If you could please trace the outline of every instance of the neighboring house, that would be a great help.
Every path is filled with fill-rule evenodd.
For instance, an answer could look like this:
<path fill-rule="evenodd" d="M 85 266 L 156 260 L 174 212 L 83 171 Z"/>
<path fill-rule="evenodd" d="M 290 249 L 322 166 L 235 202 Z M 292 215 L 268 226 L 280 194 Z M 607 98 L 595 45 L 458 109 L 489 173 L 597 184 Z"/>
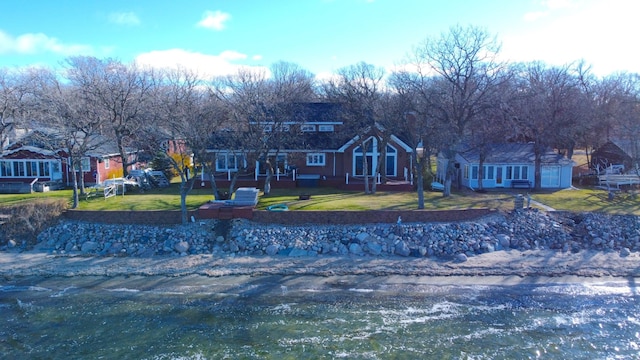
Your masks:
<path fill-rule="evenodd" d="M 0 154 L 0 182 L 14 182 L 31 183 L 35 181 L 40 182 L 57 182 L 68 186 L 72 184 L 72 169 L 67 165 L 70 163 L 66 150 L 60 150 L 54 151 L 31 145 L 14 144 Z M 115 145 L 105 143 L 91 151 L 81 158 L 82 168 L 85 185 L 99 184 L 110 178 L 123 176 L 121 157 L 115 149 Z M 75 171 L 80 171 L 78 164 Z M 132 151 L 130 156 L 135 156 Z"/>
<path fill-rule="evenodd" d="M 601 172 L 611 168 L 619 169 L 619 165 L 623 165 L 623 169 L 622 172 L 628 172 L 638 168 L 638 162 L 640 158 L 640 142 L 629 140 L 621 140 L 610 140 L 601 146 L 594 150 L 591 156 L 591 168 Z"/>
<path fill-rule="evenodd" d="M 535 187 L 535 165 L 534 144 L 530 143 L 525 144 L 519 143 L 509 143 L 505 144 L 495 144 L 488 147 L 484 163 L 483 188 L 488 188 Z M 541 188 L 551 188 L 558 189 L 571 187 L 572 181 L 572 169 L 574 165 L 573 161 L 549 149 L 541 157 Z M 459 171 L 459 177 L 462 185 L 476 190 L 479 185 L 479 163 L 480 155 L 477 147 L 457 152 L 456 157 L 456 167 Z M 446 168 L 447 160 L 439 156 L 438 163 L 438 178 L 444 178 L 444 172 Z"/>
<path fill-rule="evenodd" d="M 411 157 L 413 152 L 411 147 L 379 125 L 373 126 L 359 135 L 346 128 L 340 113 L 340 105 L 332 103 L 300 103 L 295 115 L 285 121 L 259 123 L 265 133 L 280 131 L 289 135 L 283 137 L 281 150 L 270 152 L 277 173 L 282 176 L 317 179 L 321 185 L 338 186 L 361 182 L 364 174 L 363 157 L 367 156 L 368 168 L 367 174 L 371 177 L 379 159 L 379 154 L 384 150 L 384 157 L 380 165 L 381 172 L 387 180 L 394 181 L 411 182 Z M 239 150 L 212 147 L 209 151 L 216 155 L 215 170 L 219 173 L 231 174 L 244 167 L 259 180 L 266 175 L 266 170 L 260 161 L 247 161 Z M 361 146 L 361 135 L 367 139 L 367 148 L 364 152 Z M 378 138 L 380 134 L 388 139 L 384 149 Z M 214 144 L 226 143 L 221 139 Z"/>

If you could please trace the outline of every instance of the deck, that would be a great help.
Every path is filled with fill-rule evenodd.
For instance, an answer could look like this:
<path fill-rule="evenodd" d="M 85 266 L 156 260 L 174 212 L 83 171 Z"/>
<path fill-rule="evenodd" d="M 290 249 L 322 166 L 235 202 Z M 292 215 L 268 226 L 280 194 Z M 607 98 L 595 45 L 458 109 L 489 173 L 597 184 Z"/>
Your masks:
<path fill-rule="evenodd" d="M 602 175 L 598 177 L 598 187 L 607 190 L 621 190 L 625 188 L 633 187 L 637 187 L 640 183 L 640 176 L 636 175 L 626 174 L 608 174 L 606 175 Z"/>
<path fill-rule="evenodd" d="M 279 179 L 274 176 L 271 182 L 271 189 L 290 189 L 314 187 L 330 187 L 342 190 L 357 191 L 363 190 L 364 186 L 364 180 L 360 178 L 350 178 L 348 185 L 343 177 L 322 177 L 315 182 L 294 180 L 289 176 L 280 176 Z M 378 183 L 375 188 L 379 191 L 395 191 L 410 192 L 415 190 L 415 186 L 410 182 L 400 178 L 390 178 L 384 183 Z M 242 176 L 237 179 L 236 187 L 254 187 L 260 189 L 264 188 L 265 177 L 259 177 L 257 180 L 252 177 L 246 176 Z M 216 184 L 218 188 L 228 188 L 231 182 L 226 176 L 216 176 Z M 203 181 L 196 181 L 194 188 L 210 188 L 210 181 L 207 178 Z"/>

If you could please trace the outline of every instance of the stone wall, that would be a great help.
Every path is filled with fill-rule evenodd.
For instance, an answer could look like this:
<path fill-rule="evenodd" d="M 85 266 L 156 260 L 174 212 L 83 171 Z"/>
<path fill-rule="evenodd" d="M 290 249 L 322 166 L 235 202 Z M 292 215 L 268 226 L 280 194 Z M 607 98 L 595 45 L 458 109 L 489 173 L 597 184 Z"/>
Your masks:
<path fill-rule="evenodd" d="M 297 211 L 275 212 L 260 210 L 254 210 L 252 220 L 261 223 L 290 224 L 317 224 L 321 225 L 332 224 L 394 223 L 401 217 L 402 221 L 407 223 L 414 222 L 447 222 L 472 220 L 495 212 L 489 209 L 466 209 L 464 210 L 418 210 L 396 211 L 391 210 L 361 211 Z M 64 215 L 65 219 L 97 223 L 122 224 L 171 225 L 181 223 L 181 211 L 95 211 L 67 210 Z M 192 215 L 198 220 L 197 211 L 189 211 L 189 219 Z"/>
<path fill-rule="evenodd" d="M 172 225 L 181 223 L 181 211 L 94 211 L 72 210 L 67 210 L 64 215 L 65 219 L 95 223 L 118 224 L 134 224 L 157 225 Z M 189 211 L 189 218 L 197 212 Z"/>
<path fill-rule="evenodd" d="M 444 211 L 430 210 L 409 210 L 403 211 L 385 210 L 363 211 L 289 211 L 281 212 L 259 211 L 254 211 L 252 221 L 263 223 L 292 224 L 290 225 L 301 224 L 353 224 L 376 223 L 396 223 L 399 216 L 404 223 L 423 222 L 445 222 L 462 221 L 476 219 L 483 216 L 491 214 L 493 211 L 489 209 L 467 209 L 463 210 L 448 210 Z"/>

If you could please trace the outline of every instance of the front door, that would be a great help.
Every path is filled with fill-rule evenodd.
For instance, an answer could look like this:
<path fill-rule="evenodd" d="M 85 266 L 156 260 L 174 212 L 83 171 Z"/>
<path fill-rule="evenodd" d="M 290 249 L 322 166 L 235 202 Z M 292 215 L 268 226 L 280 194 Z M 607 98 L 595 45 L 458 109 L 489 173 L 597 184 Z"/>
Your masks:
<path fill-rule="evenodd" d="M 503 187 L 503 169 L 501 166 L 497 166 L 496 169 L 496 187 Z"/>

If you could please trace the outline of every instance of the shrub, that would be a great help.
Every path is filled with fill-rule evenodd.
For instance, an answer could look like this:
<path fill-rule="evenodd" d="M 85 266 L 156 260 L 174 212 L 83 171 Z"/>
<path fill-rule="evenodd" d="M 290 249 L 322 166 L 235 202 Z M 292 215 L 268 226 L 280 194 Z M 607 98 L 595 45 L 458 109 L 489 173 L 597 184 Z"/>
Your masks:
<path fill-rule="evenodd" d="M 57 198 L 50 198 L 48 199 L 40 199 L 23 203 L 9 207 L 3 208 L 3 212 L 9 215 L 8 219 L 4 224 L 0 225 L 0 244 L 5 245 L 12 239 L 18 244 L 22 244 L 24 247 L 29 248 L 36 244 L 38 234 L 48 227 L 54 224 L 69 205 L 67 199 Z"/>

